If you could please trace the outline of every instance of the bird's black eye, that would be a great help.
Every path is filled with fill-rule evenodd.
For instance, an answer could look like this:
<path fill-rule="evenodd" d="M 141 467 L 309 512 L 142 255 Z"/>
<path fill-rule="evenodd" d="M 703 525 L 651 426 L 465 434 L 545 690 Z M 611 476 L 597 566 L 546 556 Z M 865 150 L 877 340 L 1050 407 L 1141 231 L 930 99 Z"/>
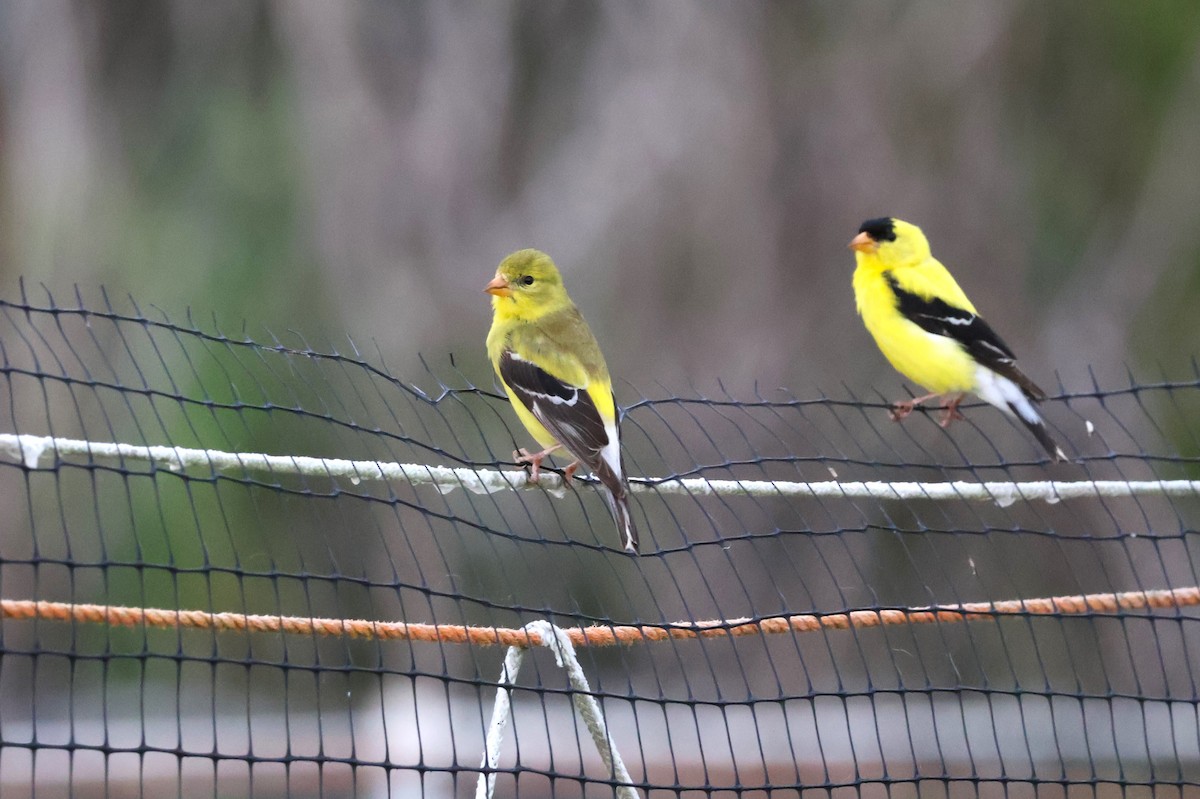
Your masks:
<path fill-rule="evenodd" d="M 534 277 L 530 275 L 527 275 L 522 278 L 522 283 L 525 285 L 532 285 L 534 282 Z"/>

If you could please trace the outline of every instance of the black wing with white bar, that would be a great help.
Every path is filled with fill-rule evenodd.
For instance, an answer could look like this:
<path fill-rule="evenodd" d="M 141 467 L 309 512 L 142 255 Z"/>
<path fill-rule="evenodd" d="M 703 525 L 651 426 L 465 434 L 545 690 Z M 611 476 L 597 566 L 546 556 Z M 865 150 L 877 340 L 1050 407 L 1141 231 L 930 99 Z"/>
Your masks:
<path fill-rule="evenodd" d="M 523 359 L 510 351 L 505 351 L 500 358 L 499 374 L 521 402 L 546 429 L 577 458 L 590 468 L 595 469 L 603 449 L 609 443 L 607 430 L 595 404 L 584 388 L 571 385 L 555 377 L 528 360 Z"/>
<path fill-rule="evenodd" d="M 957 308 L 938 298 L 926 298 L 904 289 L 889 271 L 884 275 L 897 301 L 897 308 L 902 315 L 929 333 L 944 336 L 957 341 L 976 362 L 1014 381 L 1033 399 L 1044 399 L 1044 392 L 1015 366 L 1016 355 L 981 316 L 961 308 Z"/>

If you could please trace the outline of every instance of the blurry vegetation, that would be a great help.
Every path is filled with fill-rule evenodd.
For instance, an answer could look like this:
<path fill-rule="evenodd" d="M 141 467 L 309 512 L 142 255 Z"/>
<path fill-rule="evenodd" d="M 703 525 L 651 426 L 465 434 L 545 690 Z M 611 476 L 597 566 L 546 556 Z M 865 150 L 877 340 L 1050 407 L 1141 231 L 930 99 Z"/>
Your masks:
<path fill-rule="evenodd" d="M 864 216 L 895 212 L 925 225 L 940 253 L 1038 376 L 1061 368 L 1068 383 L 1083 378 L 1083 364 L 1155 363 L 1158 348 L 1129 339 L 1145 313 L 1169 336 L 1190 333 L 1186 307 L 1200 260 L 1200 236 L 1180 226 L 1200 198 L 1191 137 L 1181 135 L 1200 100 L 1200 8 L 1191 2 L 953 4 L 762 3 L 731 9 L 715 3 L 644 5 L 587 1 L 488 5 L 354 3 L 12 3 L 0 12 L 0 177 L 1 286 L 24 276 L 56 286 L 102 284 L 172 310 L 214 311 L 225 324 L 299 328 L 318 339 L 377 338 L 397 369 L 414 365 L 416 354 L 454 351 L 486 380 L 479 344 L 488 314 L 479 287 L 505 251 L 536 245 L 555 255 L 622 377 L 636 386 L 764 382 L 792 387 L 897 385 L 853 319 L 844 243 Z M 1178 237 L 1168 248 L 1145 218 L 1159 218 Z M 1146 288 L 1125 293 L 1122 272 L 1145 275 Z M 1078 334 L 1057 322 L 1069 314 Z"/>
<path fill-rule="evenodd" d="M 1072 275 L 1097 270 L 1097 266 L 1079 258 L 1079 243 L 1091 236 L 1118 236 L 1137 209 L 1147 176 L 1161 156 L 1164 129 L 1182 102 L 1194 102 L 1200 55 L 1200 6 L 1185 1 L 1138 7 L 1116 1 L 1088 4 L 1027 5 L 1018 18 L 1029 34 L 1012 36 L 1007 61 L 1013 65 L 1013 85 L 1002 94 L 1015 131 L 1031 155 L 1034 181 L 1029 193 L 1038 227 L 1027 254 L 1050 267 L 1031 271 L 1033 296 L 1061 289 Z M 1170 202 L 1165 196 L 1151 201 Z"/>
<path fill-rule="evenodd" d="M 7 239 L 35 247 L 41 258 L 31 258 L 18 248 L 11 252 L 5 282 L 22 275 L 45 280 L 55 289 L 79 280 L 86 285 L 106 284 L 120 296 L 128 291 L 144 302 L 162 302 L 174 310 L 190 307 L 237 326 L 244 320 L 285 326 L 297 319 L 329 319 L 325 276 L 305 234 L 303 155 L 298 142 L 295 96 L 266 6 L 213 17 L 204 30 L 179 27 L 181 9 L 164 3 L 145 6 L 111 3 L 48 9 L 50 20 L 72 18 L 73 23 L 43 33 L 48 38 L 77 36 L 62 45 L 80 49 L 80 75 L 66 76 L 82 82 L 78 113 L 92 122 L 88 147 L 96 161 L 83 166 L 94 174 L 69 176 L 87 187 L 86 196 L 58 199 L 70 212 L 38 225 L 58 242 L 28 242 L 19 226 Z M 29 70 L 53 65 L 38 63 L 37 41 L 12 41 L 7 81 L 29 79 Z M 18 123 L 32 128 L 23 135 L 54 135 L 37 129 L 39 112 L 63 97 L 32 98 Z M 23 23 L 36 24 L 37 13 L 27 6 L 7 10 L 6 34 L 15 40 Z M 34 209 L 21 209 L 21 193 L 8 194 L 12 222 Z M 69 269 L 65 282 L 55 274 Z"/>

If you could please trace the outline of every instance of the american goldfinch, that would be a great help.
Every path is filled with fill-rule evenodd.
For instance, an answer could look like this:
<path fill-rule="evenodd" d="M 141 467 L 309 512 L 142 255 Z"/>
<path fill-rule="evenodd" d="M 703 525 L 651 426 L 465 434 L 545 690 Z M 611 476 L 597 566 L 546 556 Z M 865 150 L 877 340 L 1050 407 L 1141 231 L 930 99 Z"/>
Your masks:
<path fill-rule="evenodd" d="M 858 311 L 883 354 L 897 370 L 932 393 L 893 404 L 892 418 L 899 422 L 919 404 L 942 395 L 944 412 L 940 424 L 944 427 L 963 416 L 956 409 L 968 391 L 1023 423 L 1055 461 L 1067 458 L 1050 435 L 1034 404 L 1045 398 L 1045 392 L 1017 368 L 1013 352 L 979 314 L 946 268 L 932 256 L 928 240 L 917 226 L 891 217 L 866 220 L 850 244 L 857 262 L 853 283 Z"/>
<path fill-rule="evenodd" d="M 609 373 L 599 347 L 585 320 L 567 294 L 559 272 L 548 254 L 529 248 L 506 256 L 484 291 L 492 296 L 493 322 L 487 338 L 488 355 L 520 421 L 544 449 L 532 454 L 522 448 L 513 454 L 517 462 L 531 464 L 531 479 L 537 481 L 542 459 L 564 447 L 576 460 L 563 471 L 568 482 L 581 463 L 593 472 L 599 480 L 627 552 L 637 553 L 638 536 L 629 505 L 629 488 L 620 447 L 617 411 Z"/>

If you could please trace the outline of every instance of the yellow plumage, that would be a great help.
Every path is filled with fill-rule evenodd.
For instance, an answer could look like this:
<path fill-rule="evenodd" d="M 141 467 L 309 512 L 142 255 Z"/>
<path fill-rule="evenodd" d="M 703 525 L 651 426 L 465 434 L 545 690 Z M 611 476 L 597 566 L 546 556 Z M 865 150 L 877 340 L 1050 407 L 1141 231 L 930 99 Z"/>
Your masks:
<path fill-rule="evenodd" d="M 884 356 L 898 371 L 931 392 L 928 396 L 894 404 L 893 419 L 902 419 L 918 404 L 937 395 L 947 395 L 942 426 L 961 416 L 956 409 L 965 392 L 971 392 L 1023 423 L 1057 461 L 1066 457 L 1050 436 L 1034 404 L 1044 398 L 1044 392 L 1017 368 L 1014 354 L 983 319 L 947 269 L 932 255 L 927 239 L 917 226 L 894 218 L 880 218 L 866 221 L 849 247 L 855 250 L 856 262 L 853 284 L 858 311 Z"/>
<path fill-rule="evenodd" d="M 951 305 L 975 314 L 975 309 L 946 268 L 928 253 L 927 243 L 923 255 L 918 249 L 906 258 L 885 259 L 878 254 L 858 254 L 853 282 L 858 310 L 866 327 L 889 362 L 902 374 L 935 394 L 970 391 L 974 388 L 976 363 L 954 339 L 931 335 L 898 312 L 894 291 L 883 275 L 890 271 L 903 288 L 926 299 L 941 298 Z"/>
<path fill-rule="evenodd" d="M 628 485 L 620 449 L 617 411 L 608 369 L 595 338 L 564 288 L 559 272 L 548 255 L 536 250 L 521 250 L 505 258 L 485 290 L 493 296 L 493 322 L 486 341 L 489 358 L 520 421 L 544 449 L 541 453 L 514 452 L 518 461 L 532 464 L 532 479 L 536 480 L 542 459 L 561 446 L 577 459 L 565 472 L 569 480 L 579 462 L 594 472 L 601 483 L 627 550 L 637 552 L 637 533 L 628 504 Z"/>

